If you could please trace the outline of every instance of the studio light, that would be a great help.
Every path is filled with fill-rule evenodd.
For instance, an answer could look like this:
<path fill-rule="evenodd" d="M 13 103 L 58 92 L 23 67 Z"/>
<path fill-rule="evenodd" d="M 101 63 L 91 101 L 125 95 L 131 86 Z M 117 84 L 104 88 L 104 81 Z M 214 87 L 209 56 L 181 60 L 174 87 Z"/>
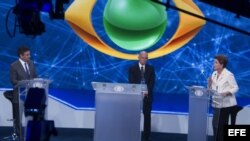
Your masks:
<path fill-rule="evenodd" d="M 65 3 L 69 3 L 69 0 L 20 0 L 16 0 L 16 5 L 8 11 L 10 11 L 12 11 L 16 17 L 14 22 L 15 24 L 14 26 L 18 28 L 19 28 L 19 32 L 24 34 L 27 35 L 34 35 L 32 36 L 40 35 L 44 32 L 46 31 L 45 28 L 45 24 L 41 21 L 41 17 L 40 13 L 43 12 L 49 13 L 50 19 L 64 19 L 64 8 L 63 6 Z M 9 37 L 14 37 L 15 33 L 15 28 L 14 29 L 14 33 L 10 34 L 11 32 L 9 31 L 8 24 L 8 18 L 10 14 L 10 12 L 8 12 L 7 16 L 6 17 L 6 27 L 7 33 L 11 36 Z"/>
<path fill-rule="evenodd" d="M 63 5 L 66 3 L 69 3 L 69 0 L 56 0 L 55 4 L 55 8 L 52 15 L 50 16 L 52 16 L 51 19 L 64 19 L 64 9 Z"/>
<path fill-rule="evenodd" d="M 28 35 L 39 35 L 44 32 L 45 32 L 45 26 L 43 22 L 41 21 L 40 16 L 40 12 L 43 8 L 43 5 L 49 0 L 19 0 L 14 8 L 14 11 L 13 11 L 17 18 L 17 24 L 19 28 L 20 33 L 22 33 Z"/>

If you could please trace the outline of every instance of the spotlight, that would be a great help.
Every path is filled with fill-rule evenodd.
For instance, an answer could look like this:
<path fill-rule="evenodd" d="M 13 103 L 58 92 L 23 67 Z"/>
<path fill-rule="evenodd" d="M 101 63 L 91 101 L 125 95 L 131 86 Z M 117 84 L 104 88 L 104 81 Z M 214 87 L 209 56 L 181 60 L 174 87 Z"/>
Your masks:
<path fill-rule="evenodd" d="M 16 5 L 10 9 L 6 17 L 6 30 L 10 37 L 14 37 L 16 29 L 17 26 L 19 28 L 19 32 L 28 35 L 34 35 L 32 36 L 41 35 L 44 31 L 45 33 L 45 25 L 41 20 L 40 16 L 40 12 L 45 12 L 49 13 L 50 17 L 50 19 L 64 19 L 64 9 L 63 5 L 66 3 L 69 3 L 69 0 L 53 0 L 56 1 L 50 0 L 16 0 Z M 11 10 L 15 15 L 16 17 L 14 20 L 14 30 L 12 34 L 9 30 L 8 25 L 8 20 L 10 13 Z M 55 10 L 53 4 L 53 3 L 55 3 Z"/>
<path fill-rule="evenodd" d="M 19 28 L 20 33 L 23 33 L 27 35 L 39 35 L 44 32 L 45 32 L 45 26 L 43 22 L 41 21 L 40 16 L 40 11 L 48 10 L 48 12 L 51 8 L 51 1 L 49 0 L 19 0 L 15 7 L 14 8 L 14 15 L 15 13 L 17 17 L 17 21 Z M 49 6 L 50 4 L 50 8 L 48 8 Z M 47 6 L 47 10 L 46 8 Z"/>
<path fill-rule="evenodd" d="M 50 18 L 53 19 L 64 19 L 64 9 L 63 5 L 66 3 L 69 3 L 69 0 L 56 0 L 55 5 L 55 9 L 52 15 L 50 15 Z"/>
<path fill-rule="evenodd" d="M 44 31 L 45 33 L 45 27 L 44 23 L 40 20 L 40 15 L 39 11 L 31 11 L 27 10 L 27 12 L 25 12 L 18 16 L 18 20 L 20 28 L 20 33 L 23 33 L 27 35 L 39 35 L 43 33 Z"/>

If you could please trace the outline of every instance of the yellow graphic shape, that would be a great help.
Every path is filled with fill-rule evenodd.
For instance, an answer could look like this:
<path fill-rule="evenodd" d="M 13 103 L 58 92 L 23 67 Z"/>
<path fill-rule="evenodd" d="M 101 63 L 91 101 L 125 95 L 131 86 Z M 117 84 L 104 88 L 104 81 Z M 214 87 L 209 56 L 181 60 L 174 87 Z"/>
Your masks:
<path fill-rule="evenodd" d="M 132 60 L 138 60 L 138 54 L 129 54 L 118 51 L 107 45 L 97 34 L 94 29 L 91 18 L 92 13 L 96 0 L 74 0 L 74 1 L 67 10 L 65 14 L 65 18 L 70 25 L 78 36 L 92 47 L 101 52 L 111 56 L 123 59 Z M 200 30 L 205 23 L 205 21 L 201 19 L 192 16 L 181 12 L 179 12 L 179 25 L 175 33 L 167 43 L 155 50 L 148 53 L 149 59 L 157 58 L 163 56 L 172 52 L 182 47 L 194 37 Z M 197 15 L 204 16 L 202 13 L 192 0 L 173 0 L 177 7 L 195 14 Z"/>

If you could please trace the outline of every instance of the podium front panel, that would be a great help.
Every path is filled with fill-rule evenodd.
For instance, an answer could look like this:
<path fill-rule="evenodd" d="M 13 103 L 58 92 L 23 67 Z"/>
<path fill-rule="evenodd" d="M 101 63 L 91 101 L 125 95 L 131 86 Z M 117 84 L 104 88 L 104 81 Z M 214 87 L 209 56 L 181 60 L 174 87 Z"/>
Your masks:
<path fill-rule="evenodd" d="M 96 92 L 97 93 L 108 93 L 125 94 L 140 94 L 142 92 L 142 88 L 145 84 L 143 85 L 139 84 L 135 84 L 119 83 L 114 83 L 98 82 L 92 82 L 92 86 L 93 88 Z"/>
<path fill-rule="evenodd" d="M 31 120 L 33 119 L 29 116 L 26 117 L 24 115 L 24 110 L 25 112 L 24 106 L 25 100 L 26 102 L 27 94 L 30 88 L 40 88 L 45 90 L 46 104 L 48 107 L 48 93 L 49 85 L 51 82 L 51 80 L 39 78 L 34 78 L 36 79 L 29 80 L 25 80 L 19 81 L 16 87 L 18 89 L 19 101 L 19 112 L 20 126 L 19 128 L 20 138 L 25 140 L 26 138 L 26 130 L 27 124 L 29 120 Z M 44 118 L 47 119 L 47 108 L 45 108 L 45 111 Z M 25 118 L 24 122 L 26 124 L 22 124 L 23 118 L 23 115 Z M 35 96 L 35 93 L 34 94 Z"/>
<path fill-rule="evenodd" d="M 209 105 L 209 95 L 207 89 L 199 87 L 194 87 L 189 89 L 189 111 L 188 130 L 188 141 L 207 141 L 208 137 L 208 123 Z"/>
<path fill-rule="evenodd" d="M 133 94 L 123 92 L 121 93 L 117 92 L 113 92 L 108 88 L 109 93 L 105 90 L 103 94 L 101 91 L 96 91 L 95 101 L 96 103 L 95 127 L 94 136 L 94 141 L 141 141 L 140 122 L 141 116 L 142 97 L 141 93 L 131 93 Z M 114 86 L 110 85 L 111 89 Z M 118 84 L 112 84 L 115 85 L 120 85 Z"/>

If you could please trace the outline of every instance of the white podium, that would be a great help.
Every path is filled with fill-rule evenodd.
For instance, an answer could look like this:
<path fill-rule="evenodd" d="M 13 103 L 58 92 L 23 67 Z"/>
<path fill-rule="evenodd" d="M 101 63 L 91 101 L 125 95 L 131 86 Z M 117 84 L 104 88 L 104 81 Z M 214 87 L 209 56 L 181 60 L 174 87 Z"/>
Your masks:
<path fill-rule="evenodd" d="M 91 82 L 96 94 L 95 97 L 95 105 L 96 109 L 95 118 L 94 141 L 141 141 L 140 122 L 141 117 L 142 97 L 142 85 L 138 84 L 131 84 L 111 83 Z"/>
<path fill-rule="evenodd" d="M 209 113 L 210 101 L 214 104 L 218 106 L 220 106 L 220 100 L 222 100 L 222 97 L 217 95 L 217 92 L 213 90 L 205 88 L 201 86 L 191 86 L 186 88 L 190 89 L 189 90 L 189 111 L 188 130 L 188 141 L 207 141 L 208 139 L 208 134 L 209 120 L 208 122 Z"/>

